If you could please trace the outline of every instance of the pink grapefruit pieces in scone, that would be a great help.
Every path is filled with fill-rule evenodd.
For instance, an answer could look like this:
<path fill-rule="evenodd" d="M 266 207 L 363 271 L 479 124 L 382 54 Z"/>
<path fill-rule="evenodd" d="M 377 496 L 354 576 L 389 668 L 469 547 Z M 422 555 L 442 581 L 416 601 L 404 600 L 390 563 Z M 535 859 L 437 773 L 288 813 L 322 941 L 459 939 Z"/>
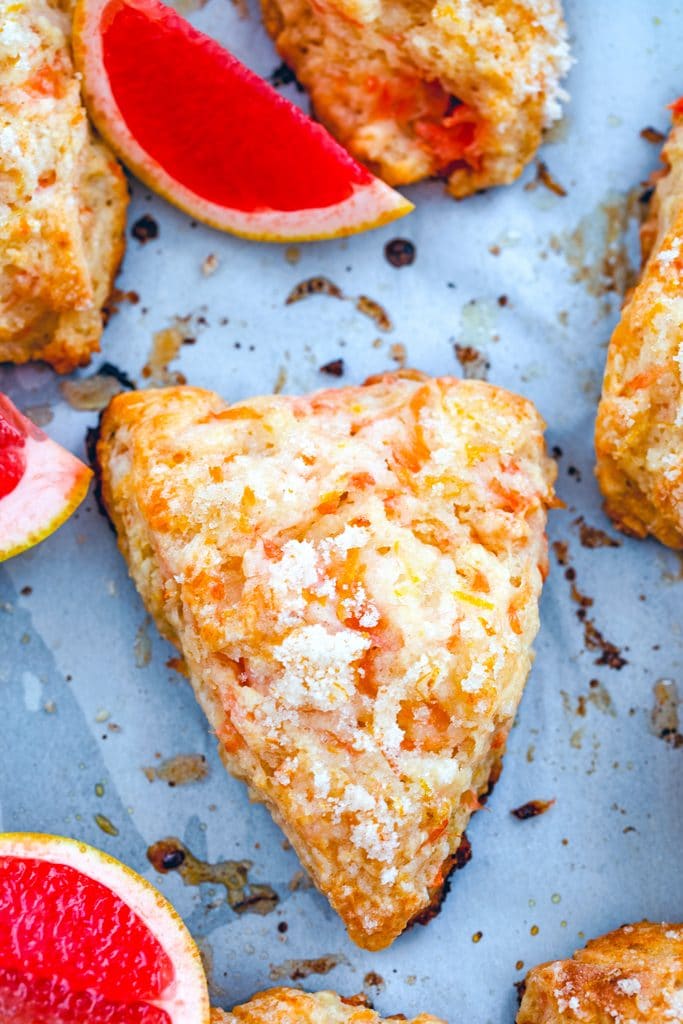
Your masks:
<path fill-rule="evenodd" d="M 331 991 L 308 993 L 289 988 L 276 988 L 256 994 L 252 999 L 228 1012 L 217 1009 L 212 1010 L 212 1024 L 389 1024 L 356 996 L 348 1000 Z M 440 1019 L 427 1014 L 421 1014 L 406 1024 L 445 1024 Z"/>
<path fill-rule="evenodd" d="M 364 386 L 319 392 L 305 397 L 267 396 L 227 405 L 213 392 L 184 387 L 117 395 L 103 415 L 98 456 L 104 500 L 136 584 L 163 634 L 179 647 L 226 764 L 274 814 L 315 882 L 341 916 L 353 940 L 367 949 L 384 948 L 438 897 L 470 816 L 496 775 L 531 661 L 531 644 L 538 627 L 537 602 L 546 568 L 545 509 L 551 503 L 554 466 L 545 456 L 540 418 L 530 402 L 485 383 L 406 372 L 373 378 Z"/>

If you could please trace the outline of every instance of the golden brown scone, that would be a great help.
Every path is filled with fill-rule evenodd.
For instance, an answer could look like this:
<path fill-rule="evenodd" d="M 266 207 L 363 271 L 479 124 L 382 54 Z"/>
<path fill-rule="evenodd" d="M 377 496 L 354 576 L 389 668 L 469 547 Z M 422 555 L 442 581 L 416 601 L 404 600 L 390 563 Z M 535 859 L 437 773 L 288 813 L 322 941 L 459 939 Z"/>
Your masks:
<path fill-rule="evenodd" d="M 683 925 L 641 923 L 626 926 L 592 941 L 570 960 L 548 963 L 532 969 L 527 976 L 517 1024 L 683 1024 Z"/>
<path fill-rule="evenodd" d="M 536 151 L 544 128 L 560 117 L 560 102 L 567 97 L 559 83 L 571 63 L 560 0 L 340 0 L 261 0 L 265 24 L 281 55 L 309 92 L 316 115 L 352 153 L 392 185 L 404 185 L 432 176 L 446 177 L 449 191 L 456 197 L 515 180 Z"/>
<path fill-rule="evenodd" d="M 662 152 L 666 169 L 656 184 L 647 219 L 640 232 L 644 263 L 641 278 L 625 306 L 611 340 L 596 427 L 597 477 L 605 499 L 605 509 L 619 528 L 639 538 L 651 533 L 664 543 L 677 548 L 683 547 L 683 394 L 681 385 L 683 318 L 683 104 L 679 102 L 670 136 Z"/>
<path fill-rule="evenodd" d="M 218 737 L 225 765 L 268 805 L 313 879 L 342 917 L 354 942 L 371 950 L 385 947 L 431 902 L 480 796 L 496 774 L 531 661 L 531 644 L 538 627 L 537 601 L 546 569 L 545 508 L 551 502 L 554 465 L 544 455 L 542 423 L 532 404 L 490 384 L 405 373 L 374 378 L 371 383 L 297 398 L 271 395 L 228 406 L 214 393 L 186 387 L 134 392 L 115 398 L 104 414 L 98 450 L 104 498 L 135 582 L 163 634 L 180 648 L 196 692 Z"/>
<path fill-rule="evenodd" d="M 80 98 L 80 87 L 72 65 L 69 42 L 71 18 L 67 0 L 0 0 L 0 361 L 24 362 L 41 358 L 63 373 L 88 362 L 92 352 L 97 350 L 102 329 L 102 309 L 123 255 L 127 189 L 123 173 L 109 150 L 91 134 Z"/>
<path fill-rule="evenodd" d="M 388 1024 L 375 1011 L 352 1000 L 346 1000 L 330 990 L 310 994 L 295 989 L 275 988 L 257 994 L 247 1003 L 236 1007 L 230 1012 L 212 1008 L 212 1024 Z M 440 1019 L 427 1014 L 421 1014 L 405 1024 L 445 1024 Z"/>

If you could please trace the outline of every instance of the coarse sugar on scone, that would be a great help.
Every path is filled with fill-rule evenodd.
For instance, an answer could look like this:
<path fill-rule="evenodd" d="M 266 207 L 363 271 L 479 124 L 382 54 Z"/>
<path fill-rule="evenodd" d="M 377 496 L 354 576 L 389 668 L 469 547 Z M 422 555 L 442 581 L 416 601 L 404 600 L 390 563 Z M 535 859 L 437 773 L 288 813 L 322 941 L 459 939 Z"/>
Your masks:
<path fill-rule="evenodd" d="M 264 22 L 280 53 L 309 92 L 315 114 L 352 153 L 392 185 L 406 185 L 435 175 L 446 179 L 449 191 L 457 197 L 516 179 L 538 148 L 543 131 L 561 116 L 561 103 L 568 97 L 560 84 L 571 63 L 560 0 L 343 0 L 262 0 Z"/>
<path fill-rule="evenodd" d="M 103 417 L 97 450 L 105 502 L 138 589 L 164 635 L 179 647 L 228 769 L 271 809 L 317 886 L 328 896 L 356 943 L 373 950 L 386 946 L 438 896 L 473 811 L 496 776 L 532 659 L 531 645 L 538 627 L 538 599 L 546 569 L 545 511 L 553 500 L 554 465 L 545 455 L 542 422 L 532 403 L 490 384 L 404 372 L 373 378 L 365 386 L 328 390 L 301 397 L 265 396 L 228 406 L 212 392 L 186 387 L 135 392 L 115 397 Z"/>
<path fill-rule="evenodd" d="M 0 361 L 23 362 L 36 359 L 46 360 L 62 373 L 88 362 L 93 351 L 97 350 L 102 329 L 102 310 L 123 254 L 127 188 L 123 173 L 110 151 L 92 135 L 80 96 L 80 84 L 74 70 L 70 50 L 71 12 L 66 0 L 0 0 Z"/>
<path fill-rule="evenodd" d="M 683 925 L 643 922 L 627 925 L 591 941 L 570 959 L 547 963 L 534 968 L 528 974 L 522 986 L 523 994 L 516 1024 L 683 1024 Z"/>

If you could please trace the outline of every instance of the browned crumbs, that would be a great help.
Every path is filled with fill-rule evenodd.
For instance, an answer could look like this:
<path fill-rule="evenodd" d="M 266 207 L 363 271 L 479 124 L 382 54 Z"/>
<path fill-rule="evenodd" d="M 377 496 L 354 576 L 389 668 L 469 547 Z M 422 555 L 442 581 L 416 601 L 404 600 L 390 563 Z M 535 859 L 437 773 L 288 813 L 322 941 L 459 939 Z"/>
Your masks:
<path fill-rule="evenodd" d="M 411 265 L 415 261 L 416 255 L 416 248 L 413 242 L 407 239 L 401 238 L 395 238 L 386 243 L 384 250 L 384 255 L 388 262 L 395 268 L 400 268 Z"/>
<path fill-rule="evenodd" d="M 590 549 L 605 547 L 617 548 L 621 546 L 621 542 L 617 539 L 611 536 L 605 531 L 599 528 L 591 526 L 585 522 L 583 515 L 574 520 L 573 525 L 578 526 L 579 530 L 580 542 L 583 547 Z"/>
<path fill-rule="evenodd" d="M 328 362 L 319 368 L 319 372 L 327 374 L 336 377 L 341 377 L 344 372 L 344 361 L 341 357 Z"/>
<path fill-rule="evenodd" d="M 289 305 L 302 300 L 313 295 L 325 295 L 340 299 L 344 298 L 342 291 L 337 285 L 328 278 L 323 276 L 316 276 L 304 280 L 298 283 L 290 292 L 285 300 L 285 304 Z"/>
<path fill-rule="evenodd" d="M 640 131 L 640 137 L 650 143 L 659 145 L 663 143 L 666 137 L 664 133 L 651 126 L 647 126 Z"/>
<path fill-rule="evenodd" d="M 534 799 L 514 809 L 510 812 L 514 817 L 521 821 L 527 820 L 545 814 L 555 803 L 556 799 L 544 800 Z"/>
<path fill-rule="evenodd" d="M 157 238 L 159 234 L 159 228 L 155 219 L 149 214 L 144 214 L 133 223 L 130 234 L 142 244 L 146 243 Z"/>

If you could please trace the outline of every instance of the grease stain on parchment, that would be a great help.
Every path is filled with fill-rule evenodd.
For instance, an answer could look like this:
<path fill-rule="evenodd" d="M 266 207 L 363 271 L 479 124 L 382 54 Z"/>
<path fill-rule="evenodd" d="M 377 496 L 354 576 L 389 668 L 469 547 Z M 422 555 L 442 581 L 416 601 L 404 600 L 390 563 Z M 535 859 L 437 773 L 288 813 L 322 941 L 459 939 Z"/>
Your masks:
<path fill-rule="evenodd" d="M 157 780 L 164 781 L 171 787 L 180 786 L 202 781 L 208 777 L 209 769 L 206 757 L 202 754 L 180 754 L 165 760 L 155 766 L 147 766 L 143 768 L 144 773 L 150 782 Z"/>
<path fill-rule="evenodd" d="M 560 691 L 565 712 L 570 715 L 575 715 L 579 717 L 586 717 L 589 704 L 598 711 L 611 717 L 616 717 L 617 713 L 613 700 L 607 688 L 597 679 L 591 679 L 589 683 L 589 691 L 585 694 L 579 694 L 576 699 L 576 706 L 572 706 L 572 699 L 568 692 L 564 690 Z"/>
<path fill-rule="evenodd" d="M 154 333 L 152 337 L 152 344 L 145 364 L 142 369 L 142 377 L 151 384 L 159 386 L 170 386 L 187 383 L 185 376 L 179 371 L 169 369 L 169 364 L 178 358 L 183 345 L 193 345 L 196 341 L 198 331 L 207 325 L 206 317 L 200 312 L 174 317 L 170 325 Z"/>
<path fill-rule="evenodd" d="M 215 969 L 215 957 L 213 947 L 206 936 L 196 936 L 195 941 L 200 954 L 202 964 L 207 980 L 212 1003 L 221 1001 L 230 995 L 229 989 L 223 986 L 217 979 L 217 975 Z"/>
<path fill-rule="evenodd" d="M 149 630 L 151 623 L 151 618 L 145 615 L 145 618 L 137 630 L 134 645 L 134 651 L 135 663 L 138 668 L 144 668 L 148 666 L 151 660 L 152 653 L 151 640 L 149 634 Z"/>
<path fill-rule="evenodd" d="M 285 305 L 290 305 L 312 296 L 323 295 L 340 300 L 353 302 L 356 310 L 373 321 L 379 330 L 387 333 L 393 331 L 393 324 L 389 315 L 383 306 L 376 300 L 364 294 L 355 297 L 345 294 L 341 288 L 329 278 L 322 276 L 314 276 L 298 283 L 289 293 L 285 301 Z"/>
<path fill-rule="evenodd" d="M 677 749 L 683 746 L 683 736 L 680 731 L 680 716 L 679 712 L 681 701 L 677 684 L 673 679 L 660 679 L 655 683 L 653 688 L 654 702 L 650 717 L 650 724 L 651 732 L 656 736 Z"/>
<path fill-rule="evenodd" d="M 637 225 L 642 212 L 639 202 L 640 189 L 634 189 L 625 195 L 611 190 L 598 205 L 581 219 L 573 230 L 551 237 L 550 244 L 552 250 L 562 255 L 572 270 L 572 282 L 583 284 L 587 292 L 595 298 L 604 298 L 611 295 L 624 296 L 636 281 L 639 268 L 632 263 L 629 248 L 629 229 Z"/>
<path fill-rule="evenodd" d="M 589 684 L 589 693 L 584 697 L 580 696 L 579 700 L 584 708 L 586 703 L 590 703 L 599 711 L 612 717 L 616 717 L 616 711 L 614 703 L 610 694 L 606 687 L 598 679 L 592 679 Z"/>
<path fill-rule="evenodd" d="M 54 419 L 54 413 L 51 406 L 47 403 L 42 403 L 37 405 L 26 407 L 23 411 L 27 418 L 31 420 L 34 424 L 40 428 L 47 426 Z"/>
<path fill-rule="evenodd" d="M 237 914 L 250 913 L 265 915 L 273 911 L 279 902 L 279 897 L 272 887 L 266 884 L 250 883 L 249 871 L 254 864 L 248 860 L 227 860 L 211 863 L 196 857 L 178 837 L 168 837 L 153 844 L 147 850 L 147 857 L 156 870 L 163 874 L 176 871 L 187 886 L 197 886 L 207 883 L 222 886 L 225 890 L 227 903 Z"/>
<path fill-rule="evenodd" d="M 271 980 L 276 981 L 287 979 L 294 981 L 305 979 L 313 974 L 325 975 L 341 964 L 347 965 L 349 962 L 343 954 L 329 954 L 317 958 L 285 960 L 281 965 L 270 965 L 269 976 Z"/>
<path fill-rule="evenodd" d="M 206 4 L 208 0 L 170 0 L 171 6 L 180 14 L 184 16 L 194 13 L 202 9 Z"/>
<path fill-rule="evenodd" d="M 112 376 L 95 373 L 95 374 L 77 379 L 60 381 L 60 391 L 70 406 L 77 411 L 101 411 L 108 405 L 112 398 L 124 389 L 122 384 Z"/>
<path fill-rule="evenodd" d="M 40 680 L 34 673 L 29 670 L 25 670 L 22 674 L 21 678 L 24 698 L 24 705 L 27 711 L 34 713 L 40 710 L 42 702 L 42 685 Z"/>
<path fill-rule="evenodd" d="M 666 584 L 677 583 L 683 580 L 683 551 L 670 550 L 664 553 L 664 559 L 661 577 Z M 663 560 L 660 555 L 659 561 L 661 565 Z"/>
<path fill-rule="evenodd" d="M 110 836 L 115 837 L 119 835 L 119 830 L 108 817 L 97 812 L 93 817 L 95 822 L 102 832 Z"/>
<path fill-rule="evenodd" d="M 150 384 L 160 386 L 172 386 L 186 383 L 186 379 L 181 372 L 169 370 L 169 364 L 178 358 L 182 342 L 182 331 L 175 325 L 155 332 L 152 337 L 152 344 L 145 364 L 142 369 L 142 375 Z"/>
<path fill-rule="evenodd" d="M 456 340 L 459 344 L 484 350 L 489 342 L 498 340 L 497 328 L 499 307 L 497 300 L 483 299 L 472 299 L 462 307 L 460 315 L 460 328 Z"/>

